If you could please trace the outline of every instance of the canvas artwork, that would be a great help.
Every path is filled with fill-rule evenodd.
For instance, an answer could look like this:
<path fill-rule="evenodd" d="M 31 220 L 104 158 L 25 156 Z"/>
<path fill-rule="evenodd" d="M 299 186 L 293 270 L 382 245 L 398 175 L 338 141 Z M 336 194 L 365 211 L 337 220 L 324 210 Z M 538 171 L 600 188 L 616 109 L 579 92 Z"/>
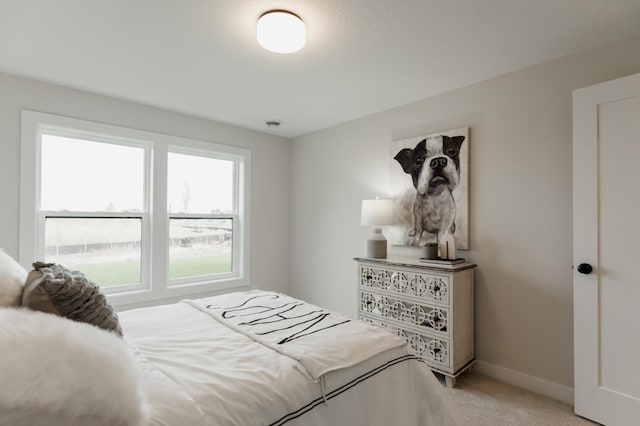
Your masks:
<path fill-rule="evenodd" d="M 400 245 L 421 246 L 428 242 L 437 242 L 438 238 L 446 231 L 454 235 L 458 249 L 469 249 L 469 235 L 468 231 L 469 205 L 468 195 L 469 181 L 469 128 L 465 127 L 391 142 L 390 168 L 390 185 L 397 225 L 387 228 L 389 243 Z"/>

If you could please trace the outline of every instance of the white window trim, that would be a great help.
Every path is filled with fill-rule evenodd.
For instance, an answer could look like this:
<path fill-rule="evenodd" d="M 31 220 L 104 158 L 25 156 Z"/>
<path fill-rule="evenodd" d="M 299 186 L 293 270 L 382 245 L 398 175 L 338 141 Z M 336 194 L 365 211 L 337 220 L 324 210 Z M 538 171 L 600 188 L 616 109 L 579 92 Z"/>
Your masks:
<path fill-rule="evenodd" d="M 152 248 L 141 256 L 142 282 L 149 283 L 150 287 L 115 293 L 105 289 L 109 301 L 117 306 L 185 296 L 246 286 L 250 286 L 250 173 L 251 151 L 246 149 L 157 133 L 26 110 L 22 110 L 20 192 L 20 227 L 19 262 L 28 269 L 34 261 L 44 259 L 43 234 L 40 205 L 41 138 L 42 130 L 53 131 L 60 129 L 66 135 L 72 133 L 79 138 L 87 137 L 96 141 L 96 135 L 104 135 L 106 142 L 120 139 L 128 145 L 145 147 L 146 155 L 151 155 L 152 170 L 145 170 L 145 214 L 151 218 L 142 229 L 142 243 Z M 237 219 L 234 223 L 233 244 L 234 274 L 215 280 L 206 277 L 201 281 L 169 286 L 168 277 L 168 244 L 155 244 L 154 240 L 168 242 L 169 217 L 183 217 L 188 215 L 168 213 L 166 196 L 168 152 L 203 155 L 215 154 L 215 158 L 228 158 L 236 161 L 236 203 Z M 154 195 L 152 202 L 148 198 L 152 190 Z M 154 174 L 154 170 L 163 172 Z M 180 283 L 179 279 L 171 283 Z"/>

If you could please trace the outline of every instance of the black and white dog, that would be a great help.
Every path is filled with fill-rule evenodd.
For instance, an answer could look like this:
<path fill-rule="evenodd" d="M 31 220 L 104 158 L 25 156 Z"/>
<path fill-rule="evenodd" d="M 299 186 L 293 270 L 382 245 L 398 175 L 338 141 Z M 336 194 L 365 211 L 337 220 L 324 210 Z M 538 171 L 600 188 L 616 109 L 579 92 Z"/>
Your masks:
<path fill-rule="evenodd" d="M 400 150 L 394 158 L 400 163 L 404 172 L 411 175 L 416 192 L 413 210 L 414 222 L 413 228 L 409 229 L 408 236 L 413 237 L 411 245 L 419 245 L 421 237 L 424 231 L 435 234 L 437 238 L 446 230 L 453 234 L 455 229 L 456 206 L 452 191 L 458 186 L 460 175 L 460 166 L 459 159 L 460 149 L 465 137 L 461 136 L 448 137 L 443 135 L 423 139 L 413 149 L 407 148 Z"/>

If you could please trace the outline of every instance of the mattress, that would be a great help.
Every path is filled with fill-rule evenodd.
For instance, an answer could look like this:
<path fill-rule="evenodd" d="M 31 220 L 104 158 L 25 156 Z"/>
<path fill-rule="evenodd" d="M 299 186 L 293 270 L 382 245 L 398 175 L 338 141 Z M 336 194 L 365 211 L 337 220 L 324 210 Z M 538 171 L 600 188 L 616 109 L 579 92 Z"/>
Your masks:
<path fill-rule="evenodd" d="M 146 400 L 149 425 L 303 425 L 307 426 L 342 425 L 394 425 L 411 426 L 457 424 L 455 412 L 442 386 L 422 360 L 399 338 L 383 329 L 280 294 L 258 291 L 253 291 L 185 301 L 176 304 L 131 310 L 119 314 L 125 338 L 134 352 L 141 374 L 141 381 Z"/>

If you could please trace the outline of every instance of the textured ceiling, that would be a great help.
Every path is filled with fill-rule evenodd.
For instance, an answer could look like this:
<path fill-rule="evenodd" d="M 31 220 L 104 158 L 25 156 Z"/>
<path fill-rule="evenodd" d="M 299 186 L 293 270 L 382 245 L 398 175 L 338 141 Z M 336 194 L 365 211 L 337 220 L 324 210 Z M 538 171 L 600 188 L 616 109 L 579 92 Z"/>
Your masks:
<path fill-rule="evenodd" d="M 30 77 L 287 137 L 304 134 L 441 93 L 492 77 L 629 36 L 640 31 L 640 0 L 197 0 L 0 0 L 0 71 Z M 278 8 L 289 9 L 305 19 L 308 31 L 307 45 L 301 52 L 281 56 L 261 49 L 255 40 L 255 22 L 264 11 Z M 276 118 L 283 122 L 278 129 L 268 129 L 263 121 Z"/>

